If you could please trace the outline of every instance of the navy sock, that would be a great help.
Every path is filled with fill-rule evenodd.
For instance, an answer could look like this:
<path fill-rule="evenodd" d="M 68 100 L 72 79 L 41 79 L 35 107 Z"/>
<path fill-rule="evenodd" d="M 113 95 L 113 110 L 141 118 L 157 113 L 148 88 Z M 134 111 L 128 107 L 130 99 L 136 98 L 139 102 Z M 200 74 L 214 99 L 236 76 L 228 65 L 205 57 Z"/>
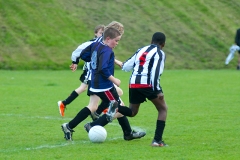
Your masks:
<path fill-rule="evenodd" d="M 162 140 L 162 137 L 165 126 L 165 121 L 159 120 L 157 120 L 155 134 L 154 138 L 157 142 Z"/>
<path fill-rule="evenodd" d="M 75 116 L 76 117 L 69 122 L 69 128 L 73 129 L 74 128 L 80 123 L 88 117 L 91 113 L 91 111 L 86 107 L 83 108 L 83 109 L 79 111 L 79 113 Z"/>
<path fill-rule="evenodd" d="M 69 104 L 75 99 L 78 97 L 78 93 L 74 90 L 67 99 L 63 100 L 62 102 L 65 106 Z"/>
<path fill-rule="evenodd" d="M 96 113 L 100 115 L 105 109 L 109 107 L 109 102 L 105 103 L 107 102 L 102 101 L 100 105 L 99 104 L 97 111 L 96 109 Z"/>
<path fill-rule="evenodd" d="M 109 123 L 106 117 L 106 114 L 103 115 L 97 119 L 97 120 L 90 123 L 90 124 L 92 127 L 96 125 L 98 125 L 103 126 L 103 127 Z"/>
<path fill-rule="evenodd" d="M 126 116 L 132 117 L 132 110 L 129 108 L 125 106 L 120 106 L 119 104 L 118 108 L 118 112 Z"/>
<path fill-rule="evenodd" d="M 124 117 L 117 118 L 118 122 L 120 125 L 125 136 L 126 134 L 127 136 L 131 134 L 132 130 L 130 126 L 129 122 L 126 116 L 122 116 Z"/>

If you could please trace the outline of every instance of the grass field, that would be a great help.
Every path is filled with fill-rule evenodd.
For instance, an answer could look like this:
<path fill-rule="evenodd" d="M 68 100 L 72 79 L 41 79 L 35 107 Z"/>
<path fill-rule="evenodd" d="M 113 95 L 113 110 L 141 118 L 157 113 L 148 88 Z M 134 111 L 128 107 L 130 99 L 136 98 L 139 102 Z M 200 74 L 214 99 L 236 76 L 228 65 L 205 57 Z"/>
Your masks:
<path fill-rule="evenodd" d="M 157 115 L 156 109 L 149 102 L 142 104 L 140 111 L 137 116 L 129 119 L 133 129 L 146 131 L 147 135 L 142 139 L 130 141 L 124 141 L 122 137 L 122 132 L 116 120 L 105 127 L 109 135 L 103 144 L 94 144 L 89 141 L 87 134 L 83 127 L 83 125 L 92 119 L 88 118 L 76 128 L 73 136 L 74 142 L 66 142 L 63 138 L 63 134 L 60 128 L 61 124 L 71 120 L 81 108 L 88 104 L 89 98 L 84 94 L 80 95 L 72 104 L 68 106 L 65 117 L 61 118 L 58 112 L 57 101 L 66 98 L 73 90 L 79 86 L 78 78 L 81 72 L 80 70 L 73 73 L 70 71 L 6 71 L 0 70 L 0 77 L 1 131 L 0 159 L 90 159 L 119 160 L 132 159 L 140 160 L 144 159 L 195 160 L 209 159 L 214 160 L 232 160 L 239 159 L 240 155 L 240 127 L 240 108 L 239 87 L 240 73 L 235 70 L 165 70 L 161 78 L 161 83 L 169 109 L 167 122 L 164 135 L 164 141 L 170 146 L 163 148 L 152 148 L 150 145 L 154 134 Z M 122 98 L 127 105 L 128 103 L 128 80 L 130 73 L 126 73 L 118 70 L 115 75 L 122 80 L 121 87 L 125 92 Z"/>

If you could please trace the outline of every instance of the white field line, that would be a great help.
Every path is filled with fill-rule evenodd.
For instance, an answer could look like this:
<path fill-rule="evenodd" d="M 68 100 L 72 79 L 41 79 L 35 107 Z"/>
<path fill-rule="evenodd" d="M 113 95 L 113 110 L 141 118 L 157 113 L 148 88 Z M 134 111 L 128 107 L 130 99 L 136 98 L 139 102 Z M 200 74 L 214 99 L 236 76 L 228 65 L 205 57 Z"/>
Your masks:
<path fill-rule="evenodd" d="M 0 114 L 1 116 L 12 117 L 20 117 L 32 119 L 45 119 L 50 120 L 48 119 L 53 120 L 64 120 L 62 119 L 67 120 L 71 120 L 71 118 L 65 118 L 59 117 L 47 116 L 41 117 L 43 116 L 28 116 L 21 114 Z"/>
<path fill-rule="evenodd" d="M 28 151 L 32 150 L 47 149 L 45 148 L 49 149 L 53 148 L 64 147 L 66 146 L 78 144 L 91 143 L 90 141 L 73 141 L 71 142 L 67 142 L 59 144 L 53 145 L 46 144 L 34 147 L 23 148 L 7 149 L 0 149 L 0 153 L 6 153 L 22 151 Z M 66 118 L 47 116 L 42 117 L 40 116 L 28 116 L 21 114 L 0 114 L 0 116 L 15 117 L 19 117 L 33 119 L 38 119 L 55 120 L 60 120 L 64 119 L 66 120 L 70 120 L 73 118 Z M 131 126 L 134 130 L 139 131 L 145 131 L 146 133 L 146 130 L 137 126 Z M 120 137 L 109 138 L 105 141 L 110 141 L 118 139 L 122 139 L 122 136 Z M 116 123 L 109 123 L 108 125 L 118 126 L 120 124 Z"/>
<path fill-rule="evenodd" d="M 34 147 L 23 148 L 9 149 L 2 149 L 1 148 L 0 153 L 9 153 L 13 152 L 26 151 L 36 150 L 45 149 L 49 149 L 63 147 L 71 145 L 75 145 L 89 143 L 89 144 L 92 143 L 92 142 L 84 140 L 82 141 L 68 141 L 60 144 L 52 145 L 47 144 Z M 105 141 L 110 141 L 118 139 L 122 139 L 122 137 L 114 137 L 116 138 L 111 138 L 110 140 L 109 138 Z"/>
<path fill-rule="evenodd" d="M 54 120 L 67 120 L 69 121 L 73 119 L 71 118 L 67 118 L 63 117 L 65 118 L 60 117 L 46 116 L 41 117 L 43 116 L 28 116 L 21 114 L 0 114 L 0 116 L 13 117 L 19 117 L 31 119 L 39 119 Z M 146 130 L 141 128 L 137 126 L 132 126 L 131 124 L 131 126 L 134 130 L 141 131 L 145 131 L 146 133 Z M 119 125 L 116 121 L 115 119 L 115 122 L 107 124 L 110 125 L 117 126 Z"/>

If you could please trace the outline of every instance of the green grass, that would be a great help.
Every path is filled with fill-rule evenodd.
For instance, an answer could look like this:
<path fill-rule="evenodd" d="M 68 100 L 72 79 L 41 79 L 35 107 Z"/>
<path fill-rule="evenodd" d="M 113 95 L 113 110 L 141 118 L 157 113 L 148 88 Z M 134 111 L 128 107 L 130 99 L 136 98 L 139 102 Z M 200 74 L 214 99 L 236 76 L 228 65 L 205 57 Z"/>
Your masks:
<path fill-rule="evenodd" d="M 65 117 L 61 118 L 58 112 L 57 101 L 66 98 L 73 90 L 79 86 L 79 77 L 81 70 L 75 72 L 67 71 L 8 71 L 0 70 L 0 93 L 1 111 L 0 116 L 2 116 L 0 138 L 1 142 L 0 153 L 0 159 L 110 159 L 140 159 L 199 160 L 206 159 L 217 160 L 224 159 L 235 160 L 239 159 L 240 142 L 239 139 L 240 131 L 239 127 L 240 121 L 239 117 L 240 113 L 239 106 L 240 102 L 239 95 L 239 83 L 240 75 L 238 71 L 224 70 L 165 70 L 161 78 L 161 83 L 169 109 L 166 128 L 165 127 L 164 140 L 170 146 L 165 148 L 154 148 L 150 147 L 151 140 L 153 139 L 157 114 L 156 110 L 150 102 L 143 103 L 137 116 L 133 118 L 129 118 L 132 128 L 146 131 L 147 135 L 142 139 L 130 141 L 124 141 L 122 137 L 122 132 L 116 120 L 105 127 L 109 135 L 103 144 L 94 144 L 89 141 L 87 134 L 82 125 L 92 120 L 88 118 L 77 127 L 75 129 L 74 137 L 74 142 L 66 142 L 63 138 L 63 134 L 60 128 L 61 123 L 70 121 L 78 112 L 82 108 L 88 104 L 89 99 L 85 93 L 81 95 L 71 104 L 67 108 Z M 122 82 L 121 87 L 125 92 L 122 98 L 127 105 L 128 103 L 128 80 L 130 73 L 126 73 L 118 70 L 115 77 L 120 77 Z"/>
<path fill-rule="evenodd" d="M 114 20 L 121 22 L 124 26 L 125 32 L 115 51 L 117 58 L 123 61 L 135 52 L 139 48 L 149 44 L 153 33 L 157 31 L 165 32 L 167 39 L 164 50 L 167 54 L 166 69 L 225 69 L 224 61 L 228 53 L 228 49 L 233 43 L 236 30 L 239 26 L 239 13 L 238 9 L 240 5 L 240 0 L 182 0 L 175 1 L 163 0 L 154 0 L 150 1 L 142 0 L 101 1 L 97 0 L 85 1 L 73 0 L 69 1 L 63 0 L 40 0 L 36 1 L 28 0 L 0 0 L 0 46 L 0 69 L 19 70 L 50 69 L 57 70 L 66 69 L 70 62 L 71 53 L 75 50 L 78 45 L 92 38 L 94 27 L 99 24 L 107 24 Z M 237 59 L 235 58 L 230 64 L 229 68 L 232 69 L 236 67 Z"/>

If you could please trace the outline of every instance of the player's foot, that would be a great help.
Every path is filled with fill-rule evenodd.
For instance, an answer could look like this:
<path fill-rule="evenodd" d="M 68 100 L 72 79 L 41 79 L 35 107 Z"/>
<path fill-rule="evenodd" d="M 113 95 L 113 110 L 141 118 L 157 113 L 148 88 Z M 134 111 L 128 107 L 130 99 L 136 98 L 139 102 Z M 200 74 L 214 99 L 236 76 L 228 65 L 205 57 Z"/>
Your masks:
<path fill-rule="evenodd" d="M 92 127 L 90 123 L 88 123 L 84 125 L 85 130 L 88 132 L 89 132 L 89 131 Z"/>
<path fill-rule="evenodd" d="M 95 112 L 91 113 L 90 115 L 93 121 L 95 121 L 100 117 L 99 114 L 98 114 Z"/>
<path fill-rule="evenodd" d="M 107 108 L 101 112 L 104 114 L 106 114 L 108 112 L 108 108 Z"/>
<path fill-rule="evenodd" d="M 67 140 L 72 140 L 72 135 L 74 131 L 75 130 L 70 129 L 68 125 L 68 123 L 65 123 L 61 125 L 62 129 L 62 130 L 64 133 L 64 138 Z"/>
<path fill-rule="evenodd" d="M 130 141 L 128 140 L 138 139 L 144 137 L 146 134 L 146 132 L 139 132 L 141 131 L 137 132 L 133 130 L 129 136 L 124 135 L 124 140 Z"/>
<path fill-rule="evenodd" d="M 58 105 L 60 114 L 63 118 L 64 116 L 64 112 L 66 107 L 65 106 L 62 102 L 63 101 L 58 101 Z"/>
<path fill-rule="evenodd" d="M 163 142 L 165 141 L 158 141 L 158 142 L 155 140 L 153 140 L 151 146 L 156 147 L 164 147 L 169 146 L 165 143 Z"/>
<path fill-rule="evenodd" d="M 106 117 L 109 122 L 113 122 L 112 121 L 115 115 L 118 110 L 118 102 L 114 100 L 115 101 L 111 101 L 109 105 L 108 112 L 106 113 Z"/>

